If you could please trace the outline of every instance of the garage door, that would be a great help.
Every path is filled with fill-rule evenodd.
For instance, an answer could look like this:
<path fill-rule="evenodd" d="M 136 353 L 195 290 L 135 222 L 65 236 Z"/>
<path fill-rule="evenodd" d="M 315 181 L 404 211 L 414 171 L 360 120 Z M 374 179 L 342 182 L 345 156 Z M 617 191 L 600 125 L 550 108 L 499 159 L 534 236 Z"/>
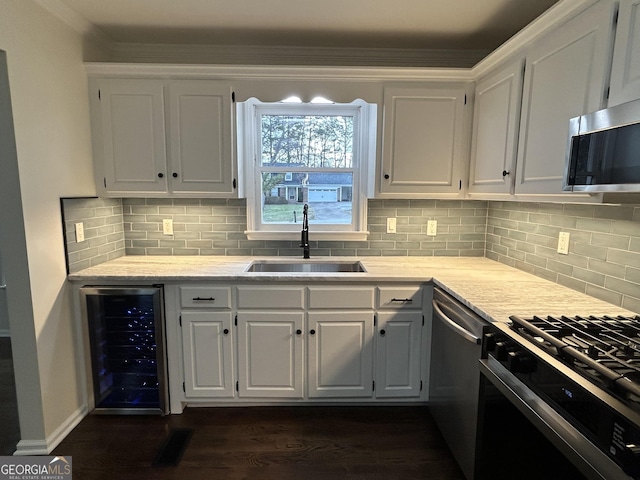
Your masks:
<path fill-rule="evenodd" d="M 308 202 L 338 202 L 338 194 L 336 188 L 329 189 L 317 188 L 310 188 L 309 193 Z"/>

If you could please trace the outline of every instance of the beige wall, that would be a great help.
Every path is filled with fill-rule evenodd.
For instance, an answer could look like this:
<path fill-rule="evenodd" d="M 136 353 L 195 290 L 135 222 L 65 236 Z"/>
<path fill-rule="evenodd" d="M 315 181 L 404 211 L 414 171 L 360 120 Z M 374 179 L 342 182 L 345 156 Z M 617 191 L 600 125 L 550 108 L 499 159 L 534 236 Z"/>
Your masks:
<path fill-rule="evenodd" d="M 40 379 L 21 378 L 20 369 L 16 370 L 17 382 L 38 383 L 25 390 L 41 394 L 41 412 L 24 411 L 32 408 L 37 409 L 38 401 L 21 401 L 20 415 L 23 440 L 43 440 L 29 437 L 42 431 L 49 439 L 76 414 L 82 403 L 77 381 L 74 315 L 71 292 L 67 284 L 60 209 L 60 197 L 95 195 L 91 155 L 87 80 L 82 63 L 84 46 L 81 35 L 47 12 L 32 0 L 1 0 L 0 5 L 0 49 L 6 51 L 19 175 L 33 315 L 19 318 L 10 317 L 12 336 L 15 329 L 21 333 L 14 340 L 14 355 L 17 362 L 36 363 Z M 32 351 L 28 333 L 30 329 L 35 340 L 36 358 L 23 352 Z M 8 284 L 13 275 L 5 261 L 5 272 Z M 0 245 L 6 258 L 10 253 L 11 245 Z M 7 286 L 8 300 L 11 305 L 11 289 Z M 0 228 L 12 227 L 0 224 Z"/>

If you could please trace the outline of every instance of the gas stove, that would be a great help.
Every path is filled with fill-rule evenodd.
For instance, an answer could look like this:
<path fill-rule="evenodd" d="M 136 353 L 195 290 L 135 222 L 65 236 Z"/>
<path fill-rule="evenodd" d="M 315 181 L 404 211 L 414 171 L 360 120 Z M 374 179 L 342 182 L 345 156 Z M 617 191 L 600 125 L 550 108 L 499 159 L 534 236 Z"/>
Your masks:
<path fill-rule="evenodd" d="M 585 317 L 533 317 L 528 319 L 512 316 L 512 329 L 586 378 L 596 385 L 619 399 L 640 414 L 640 317 L 608 316 L 597 317 L 593 316 Z"/>
<path fill-rule="evenodd" d="M 522 385 L 559 417 L 576 429 L 576 433 L 565 435 L 562 441 L 571 447 L 567 451 L 580 451 L 588 443 L 587 451 L 597 450 L 621 469 L 617 470 L 599 459 L 606 473 L 601 473 L 594 460 L 586 470 L 586 478 L 620 478 L 640 480 L 640 316 L 541 316 L 523 317 L 511 316 L 511 324 L 492 324 L 483 341 L 483 356 L 487 365 L 500 365 L 505 379 L 513 378 L 514 385 Z"/>

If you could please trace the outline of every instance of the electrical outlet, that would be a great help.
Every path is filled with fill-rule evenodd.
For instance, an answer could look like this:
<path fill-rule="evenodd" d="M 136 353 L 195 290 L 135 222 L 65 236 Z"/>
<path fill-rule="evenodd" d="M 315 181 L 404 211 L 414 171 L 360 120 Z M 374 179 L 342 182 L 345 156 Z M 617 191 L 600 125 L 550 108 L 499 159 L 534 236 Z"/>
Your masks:
<path fill-rule="evenodd" d="M 561 254 L 567 255 L 569 251 L 569 245 L 570 233 L 566 232 L 560 232 L 558 242 L 557 252 Z"/>
<path fill-rule="evenodd" d="M 437 232 L 437 221 L 435 220 L 429 220 L 427 226 L 427 235 L 430 236 L 436 236 Z"/>
<path fill-rule="evenodd" d="M 76 242 L 79 243 L 84 241 L 85 240 L 84 227 L 82 222 L 78 223 L 75 223 L 75 230 Z"/>
<path fill-rule="evenodd" d="M 387 233 L 396 233 L 397 219 L 395 218 L 387 218 Z"/>
<path fill-rule="evenodd" d="M 163 234 L 166 235 L 173 235 L 173 220 L 171 219 L 163 219 L 162 223 L 163 225 Z"/>

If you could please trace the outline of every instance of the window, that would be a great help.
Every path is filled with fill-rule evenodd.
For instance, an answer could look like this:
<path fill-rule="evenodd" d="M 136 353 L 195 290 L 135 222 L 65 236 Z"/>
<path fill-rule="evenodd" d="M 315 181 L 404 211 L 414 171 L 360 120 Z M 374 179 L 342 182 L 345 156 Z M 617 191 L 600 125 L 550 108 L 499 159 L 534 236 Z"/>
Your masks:
<path fill-rule="evenodd" d="M 245 161 L 243 177 L 247 199 L 248 235 L 249 239 L 296 239 L 302 227 L 302 212 L 305 204 L 309 205 L 309 222 L 312 239 L 366 239 L 366 195 L 369 167 L 375 160 L 376 107 L 360 100 L 347 104 L 324 103 L 320 104 L 265 103 L 252 99 L 238 105 L 240 152 Z"/>

